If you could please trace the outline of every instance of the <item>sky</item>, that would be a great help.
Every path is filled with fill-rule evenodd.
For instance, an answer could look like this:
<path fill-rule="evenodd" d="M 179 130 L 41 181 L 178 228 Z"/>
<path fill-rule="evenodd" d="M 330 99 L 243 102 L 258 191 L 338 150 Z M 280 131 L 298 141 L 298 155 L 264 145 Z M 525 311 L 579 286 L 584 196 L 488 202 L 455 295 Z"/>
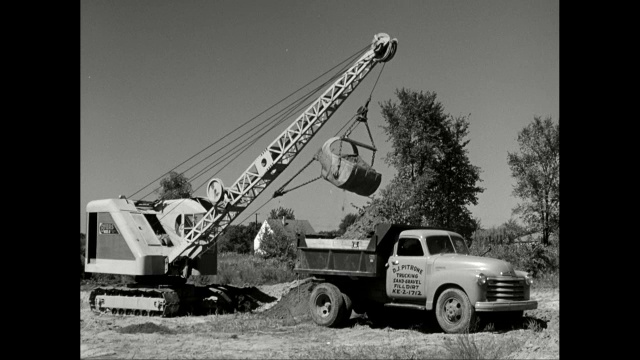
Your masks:
<path fill-rule="evenodd" d="M 272 208 L 293 208 L 296 219 L 308 219 L 316 231 L 337 229 L 341 219 L 366 204 L 369 199 L 338 189 L 322 179 L 263 205 L 277 189 L 311 159 L 314 153 L 350 119 L 373 91 L 367 116 L 377 150 L 374 168 L 383 175 L 379 191 L 391 181 L 396 171 L 385 164 L 384 157 L 391 149 L 384 133 L 380 102 L 396 99 L 396 88 L 435 93 L 445 112 L 453 116 L 467 116 L 470 124 L 467 149 L 471 163 L 481 168 L 483 193 L 478 194 L 478 205 L 468 207 L 485 228 L 506 223 L 519 200 L 511 195 L 515 183 L 507 164 L 507 153 L 518 151 L 517 134 L 537 116 L 559 122 L 559 4 L 557 0 L 466 1 L 286 0 L 252 1 L 82 0 L 80 18 L 80 232 L 86 232 L 86 206 L 89 201 L 131 195 L 215 141 L 371 43 L 374 35 L 383 32 L 398 40 L 396 56 L 384 66 L 377 65 L 279 178 L 274 181 L 233 223 L 256 221 L 264 221 Z M 214 176 L 230 187 L 258 156 L 300 114 L 296 114 Z M 291 183 L 291 187 L 320 175 L 320 164 L 313 164 Z M 369 142 L 363 127 L 353 133 L 356 141 Z M 158 181 L 132 198 L 137 199 L 159 185 Z M 196 188 L 206 181 L 203 176 L 191 184 Z M 206 196 L 203 185 L 194 195 Z M 364 150 L 363 156 L 368 162 L 371 155 Z"/>

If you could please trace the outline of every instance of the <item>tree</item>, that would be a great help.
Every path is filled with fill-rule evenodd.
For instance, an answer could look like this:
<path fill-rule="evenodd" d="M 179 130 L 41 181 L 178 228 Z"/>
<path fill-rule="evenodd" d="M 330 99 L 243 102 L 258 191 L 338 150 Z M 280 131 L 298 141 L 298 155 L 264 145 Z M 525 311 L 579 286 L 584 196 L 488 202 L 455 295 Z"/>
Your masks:
<path fill-rule="evenodd" d="M 550 234 L 559 231 L 559 123 L 554 124 L 550 117 L 543 120 L 536 116 L 533 122 L 526 126 L 518 135 L 519 152 L 508 153 L 508 164 L 516 181 L 513 190 L 513 195 L 523 200 L 513 209 L 513 213 L 520 216 L 530 232 L 542 232 L 541 242 L 548 246 Z"/>
<path fill-rule="evenodd" d="M 339 230 L 340 234 L 344 234 L 349 226 L 353 224 L 356 220 L 358 216 L 359 215 L 351 213 L 344 216 L 339 225 Z"/>
<path fill-rule="evenodd" d="M 193 192 L 192 187 L 187 178 L 183 175 L 173 171 L 171 171 L 167 177 L 163 178 L 160 182 L 160 189 L 158 190 L 159 200 L 179 199 L 192 197 L 191 196 Z"/>
<path fill-rule="evenodd" d="M 230 225 L 226 230 L 224 234 L 220 236 L 220 239 L 218 243 L 218 251 L 223 252 L 250 253 L 253 251 L 253 242 L 258 232 L 255 221 L 246 226 L 244 225 Z"/>
<path fill-rule="evenodd" d="M 280 219 L 283 217 L 290 220 L 295 220 L 295 218 L 293 210 L 288 208 L 278 207 L 277 209 L 273 209 L 270 211 L 269 218 L 272 219 Z"/>
<path fill-rule="evenodd" d="M 432 92 L 417 92 L 404 89 L 396 90 L 399 104 L 389 100 L 381 104 L 383 116 L 387 124 L 383 128 L 392 146 L 392 151 L 387 154 L 384 162 L 396 168 L 397 173 L 388 186 L 380 192 L 381 197 L 373 201 L 377 204 L 381 216 L 391 221 L 415 225 L 425 225 L 453 229 L 468 238 L 479 225 L 466 206 L 477 205 L 477 195 L 485 190 L 478 186 L 480 169 L 470 163 L 467 153 L 468 117 L 463 116 L 455 117 L 444 113 L 443 105 L 436 100 L 436 94 Z"/>
<path fill-rule="evenodd" d="M 263 236 L 260 244 L 261 256 L 268 259 L 273 258 L 287 264 L 292 270 L 295 265 L 297 247 L 296 249 L 296 238 L 294 234 L 287 231 L 283 228 L 277 226 L 272 228 L 272 232 L 267 231 Z"/>

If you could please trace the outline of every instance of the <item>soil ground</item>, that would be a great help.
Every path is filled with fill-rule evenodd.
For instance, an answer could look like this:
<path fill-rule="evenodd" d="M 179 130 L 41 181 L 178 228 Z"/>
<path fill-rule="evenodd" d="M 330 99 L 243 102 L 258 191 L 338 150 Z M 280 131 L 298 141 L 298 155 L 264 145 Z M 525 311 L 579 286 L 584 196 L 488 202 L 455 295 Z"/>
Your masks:
<path fill-rule="evenodd" d="M 459 358 L 455 351 L 470 345 L 486 357 L 526 359 L 559 358 L 559 290 L 532 290 L 531 298 L 538 300 L 538 310 L 526 311 L 522 324 L 510 324 L 508 328 L 486 327 L 481 331 L 466 336 L 443 334 L 430 312 L 409 312 L 406 317 L 415 320 L 383 328 L 375 328 L 365 317 L 353 313 L 348 325 L 344 328 L 334 329 L 317 326 L 310 318 L 307 304 L 311 282 L 305 281 L 295 282 L 257 287 L 263 292 L 279 300 L 264 304 L 250 313 L 200 316 L 184 316 L 171 318 L 122 316 L 92 313 L 88 305 L 88 291 L 81 291 L 80 321 L 81 335 L 80 358 L 143 358 L 147 359 L 166 358 L 174 359 L 187 358 L 227 359 L 232 358 L 409 358 Z"/>

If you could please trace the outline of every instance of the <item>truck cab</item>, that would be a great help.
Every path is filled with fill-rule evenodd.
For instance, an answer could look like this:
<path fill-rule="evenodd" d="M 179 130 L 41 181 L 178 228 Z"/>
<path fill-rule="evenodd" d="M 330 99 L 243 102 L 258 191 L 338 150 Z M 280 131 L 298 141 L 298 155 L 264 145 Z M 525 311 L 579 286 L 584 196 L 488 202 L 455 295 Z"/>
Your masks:
<path fill-rule="evenodd" d="M 439 324 L 445 332 L 458 333 L 467 330 L 476 317 L 476 312 L 498 312 L 513 317 L 522 317 L 523 311 L 537 308 L 537 301 L 529 299 L 532 280 L 525 272 L 515 270 L 511 264 L 502 260 L 471 255 L 462 236 L 452 231 L 427 227 L 415 228 L 406 225 L 378 224 L 370 240 L 330 239 L 298 240 L 299 260 L 296 271 L 314 276 L 318 284 L 311 295 L 310 310 L 315 322 L 321 325 L 337 326 L 350 315 L 352 309 L 359 313 L 366 312 L 371 319 L 378 318 L 389 307 L 408 308 L 419 310 L 434 311 Z"/>

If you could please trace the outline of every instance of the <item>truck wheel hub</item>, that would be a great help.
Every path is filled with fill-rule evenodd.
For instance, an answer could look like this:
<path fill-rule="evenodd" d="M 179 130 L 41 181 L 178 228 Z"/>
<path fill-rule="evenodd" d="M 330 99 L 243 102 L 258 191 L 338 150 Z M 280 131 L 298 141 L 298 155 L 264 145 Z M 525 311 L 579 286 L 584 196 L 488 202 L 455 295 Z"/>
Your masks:
<path fill-rule="evenodd" d="M 462 315 L 462 307 L 460 302 L 455 299 L 450 299 L 445 302 L 445 304 L 444 308 L 447 320 L 451 322 L 458 322 L 460 319 Z"/>
<path fill-rule="evenodd" d="M 317 297 L 316 300 L 316 310 L 318 314 L 322 317 L 327 317 L 331 313 L 332 305 L 330 300 L 329 297 L 323 294 L 323 295 Z"/>

